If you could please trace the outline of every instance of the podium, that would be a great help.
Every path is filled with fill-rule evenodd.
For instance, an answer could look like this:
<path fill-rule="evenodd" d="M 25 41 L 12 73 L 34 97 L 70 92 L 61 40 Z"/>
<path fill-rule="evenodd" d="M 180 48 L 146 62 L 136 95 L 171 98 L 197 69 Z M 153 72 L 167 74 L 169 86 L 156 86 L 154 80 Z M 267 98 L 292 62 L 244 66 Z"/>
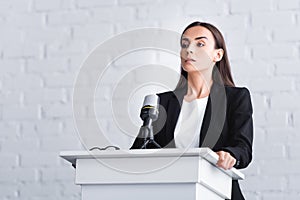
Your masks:
<path fill-rule="evenodd" d="M 231 195 L 232 179 L 244 179 L 244 175 L 236 169 L 224 170 L 216 166 L 218 155 L 209 148 L 181 149 L 168 149 L 118 150 L 94 151 L 68 151 L 60 152 L 60 156 L 71 163 L 76 165 L 76 173 L 75 184 L 81 185 L 82 193 L 82 200 L 116 200 L 120 199 L 133 200 L 164 200 L 168 199 L 177 200 L 200 200 L 198 199 L 211 200 L 230 199 Z"/>

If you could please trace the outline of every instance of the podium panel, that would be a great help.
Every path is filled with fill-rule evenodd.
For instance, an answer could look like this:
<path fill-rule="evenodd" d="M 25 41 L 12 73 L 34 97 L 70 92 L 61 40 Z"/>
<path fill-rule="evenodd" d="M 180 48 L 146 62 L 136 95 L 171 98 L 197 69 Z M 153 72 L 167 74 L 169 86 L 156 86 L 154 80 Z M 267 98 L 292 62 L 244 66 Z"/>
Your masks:
<path fill-rule="evenodd" d="M 160 199 L 185 200 L 208 199 L 212 200 L 227 199 L 231 198 L 232 179 L 244 179 L 244 175 L 236 169 L 226 170 L 222 170 L 215 165 L 218 159 L 218 155 L 208 148 L 198 148 L 185 151 L 178 149 L 140 150 L 114 151 L 106 151 L 94 153 L 88 152 L 61 152 L 61 157 L 76 165 L 76 174 L 75 183 L 81 185 L 82 189 L 82 199 L 86 200 L 103 199 L 101 200 L 124 199 L 136 200 L 140 199 L 147 200 Z"/>

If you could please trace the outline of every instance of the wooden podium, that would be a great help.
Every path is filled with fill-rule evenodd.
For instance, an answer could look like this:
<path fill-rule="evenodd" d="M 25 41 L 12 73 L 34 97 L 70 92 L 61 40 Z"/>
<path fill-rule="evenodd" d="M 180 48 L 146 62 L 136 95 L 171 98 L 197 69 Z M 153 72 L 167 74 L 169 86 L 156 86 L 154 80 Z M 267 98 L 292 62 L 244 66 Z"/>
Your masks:
<path fill-rule="evenodd" d="M 75 183 L 82 186 L 82 200 L 117 200 L 121 199 L 130 200 L 166 200 L 170 199 L 175 200 L 211 200 L 230 199 L 231 195 L 232 179 L 244 179 L 244 175 L 236 169 L 226 170 L 222 170 L 215 165 L 218 159 L 218 155 L 208 148 L 198 148 L 185 150 L 184 149 L 157 149 L 135 150 L 117 150 L 95 151 L 91 152 L 85 151 L 69 151 L 61 152 L 60 156 L 76 166 L 76 176 Z"/>

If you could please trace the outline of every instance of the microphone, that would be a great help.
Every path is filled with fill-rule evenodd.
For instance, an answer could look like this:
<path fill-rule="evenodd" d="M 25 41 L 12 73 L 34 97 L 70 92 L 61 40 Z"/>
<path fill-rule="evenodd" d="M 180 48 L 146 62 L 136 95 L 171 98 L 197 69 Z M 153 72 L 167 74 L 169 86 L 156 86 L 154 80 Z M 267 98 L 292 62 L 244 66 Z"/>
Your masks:
<path fill-rule="evenodd" d="M 144 142 L 142 146 L 141 145 L 141 149 L 146 149 L 148 144 L 153 143 L 156 147 L 161 148 L 161 146 L 157 143 L 154 140 L 153 129 L 152 122 L 157 120 L 159 112 L 158 109 L 159 102 L 159 98 L 157 95 L 153 94 L 149 95 L 147 95 L 144 99 L 143 106 L 141 110 L 140 116 L 143 121 L 143 124 L 140 129 L 139 134 L 140 135 L 144 138 Z"/>
<path fill-rule="evenodd" d="M 151 126 L 153 121 L 156 121 L 158 117 L 159 112 L 158 109 L 159 102 L 159 98 L 157 95 L 151 94 L 152 95 L 147 95 L 144 99 L 143 106 L 141 110 L 140 116 L 143 121 L 143 126 Z"/>

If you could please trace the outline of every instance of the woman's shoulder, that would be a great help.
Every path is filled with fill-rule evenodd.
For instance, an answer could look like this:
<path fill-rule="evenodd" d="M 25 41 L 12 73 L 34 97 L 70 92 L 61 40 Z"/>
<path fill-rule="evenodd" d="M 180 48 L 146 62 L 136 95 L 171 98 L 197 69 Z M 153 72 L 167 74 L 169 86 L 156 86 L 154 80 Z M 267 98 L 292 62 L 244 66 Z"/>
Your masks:
<path fill-rule="evenodd" d="M 229 86 L 225 86 L 225 90 L 227 95 L 234 96 L 242 96 L 247 95 L 245 96 L 250 96 L 250 92 L 248 88 L 244 87 Z"/>

